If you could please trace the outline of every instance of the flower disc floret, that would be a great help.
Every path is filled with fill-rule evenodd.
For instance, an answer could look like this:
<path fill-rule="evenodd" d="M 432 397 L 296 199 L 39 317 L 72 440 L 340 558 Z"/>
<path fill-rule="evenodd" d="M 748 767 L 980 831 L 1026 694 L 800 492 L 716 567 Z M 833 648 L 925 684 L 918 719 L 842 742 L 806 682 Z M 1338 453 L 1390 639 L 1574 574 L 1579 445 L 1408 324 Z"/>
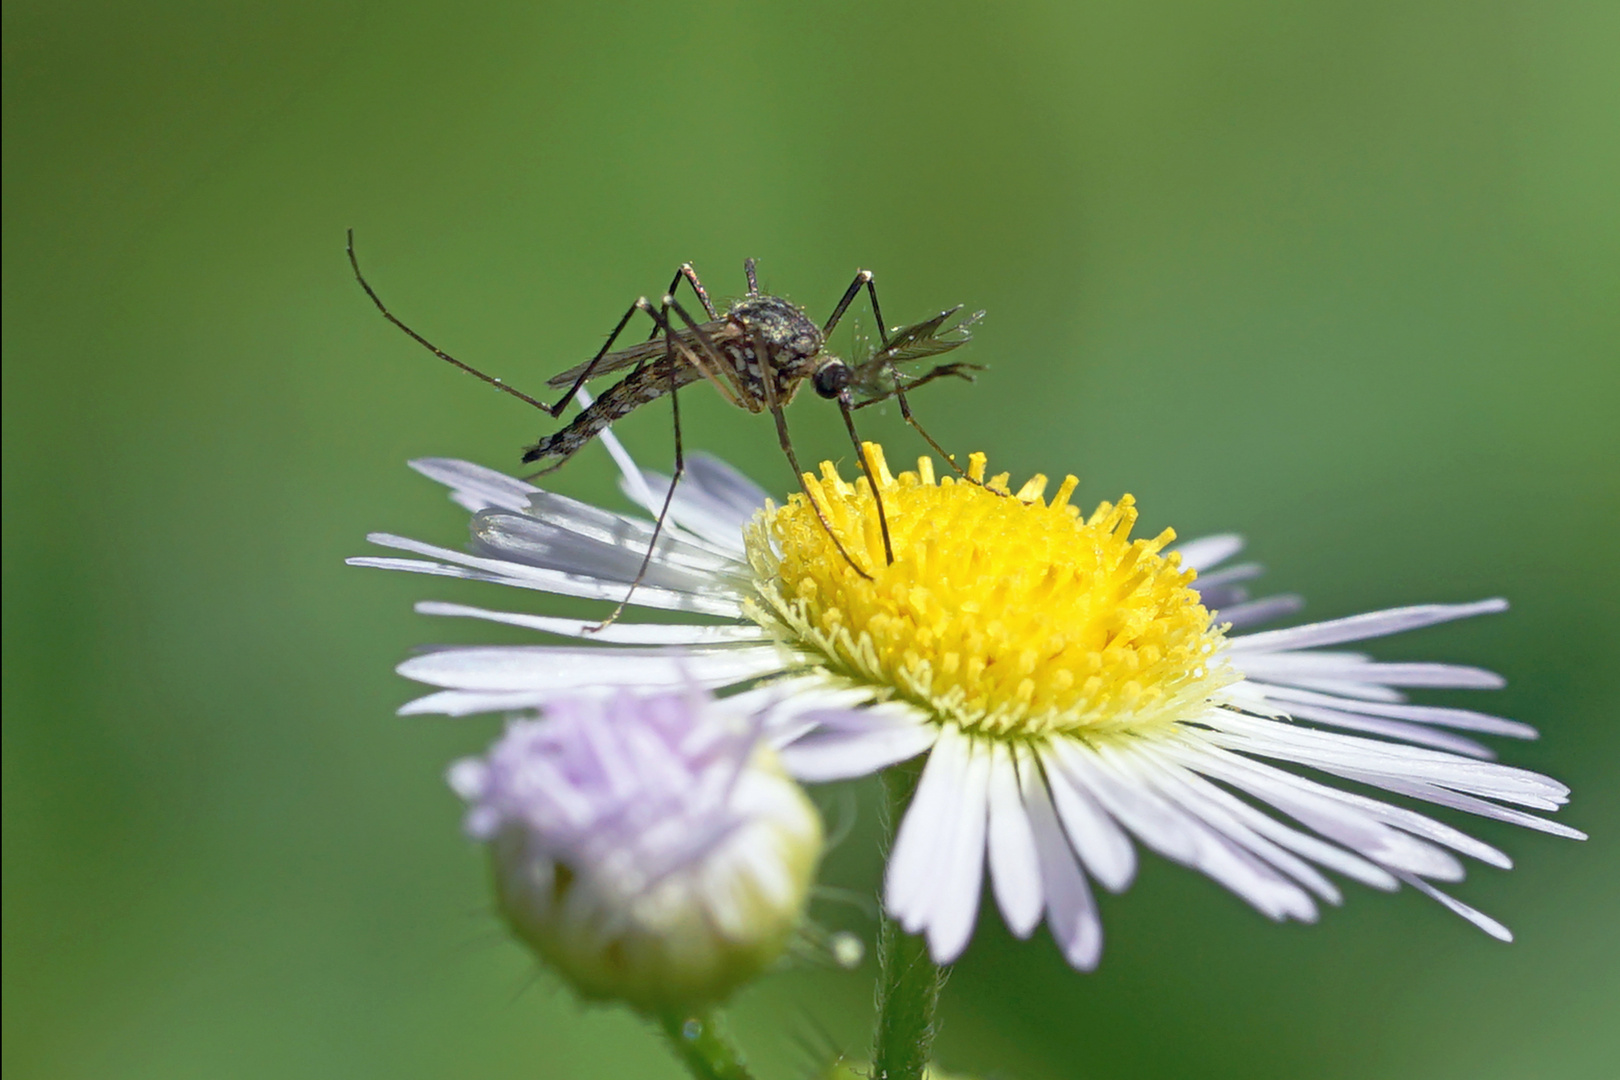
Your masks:
<path fill-rule="evenodd" d="M 972 454 L 967 480 L 935 476 L 929 459 L 919 459 L 917 471 L 891 475 L 877 446 L 866 447 L 881 489 L 895 560 L 887 564 L 875 501 L 866 479 L 848 483 L 826 462 L 819 477 L 806 477 L 809 489 L 863 575 L 841 556 L 803 494 L 765 510 L 748 531 L 748 552 L 762 584 L 755 613 L 784 639 L 820 653 L 815 659 L 863 684 L 879 684 L 966 732 L 1022 738 L 1065 733 L 1097 738 L 1174 722 L 1207 707 L 1209 694 L 1234 678 L 1215 658 L 1222 637 L 1176 554 L 1160 554 L 1176 535 L 1169 528 L 1151 540 L 1129 538 L 1138 514 L 1131 496 L 1103 503 L 1087 518 L 1069 500 L 1079 481 L 1069 475 L 1049 501 L 1043 498 L 1048 480 L 1039 474 L 1012 492 L 1004 474 L 985 480 L 985 455 Z"/>

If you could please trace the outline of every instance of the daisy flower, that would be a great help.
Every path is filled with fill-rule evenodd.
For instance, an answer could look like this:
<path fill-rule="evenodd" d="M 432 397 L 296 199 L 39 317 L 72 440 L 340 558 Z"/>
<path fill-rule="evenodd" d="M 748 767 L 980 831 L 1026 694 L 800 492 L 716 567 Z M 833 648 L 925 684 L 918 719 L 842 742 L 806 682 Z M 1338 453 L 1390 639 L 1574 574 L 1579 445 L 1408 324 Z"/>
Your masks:
<path fill-rule="evenodd" d="M 696 692 L 637 696 L 621 690 L 609 696 L 555 699 L 547 704 L 544 719 L 514 719 L 486 756 L 458 761 L 449 772 L 450 785 L 468 804 L 465 832 L 489 845 L 500 911 L 514 931 L 588 999 L 625 1001 L 647 1013 L 685 1012 L 721 999 L 777 959 L 800 922 L 822 847 L 821 821 L 801 788 L 786 775 L 762 739 L 758 721 Z"/>
<path fill-rule="evenodd" d="M 805 782 L 854 778 L 926 754 L 915 795 L 899 826 L 886 871 L 885 907 L 908 932 L 923 934 L 937 963 L 952 962 L 969 943 L 986 877 L 1009 929 L 1026 937 L 1044 920 L 1068 962 L 1086 971 L 1098 963 L 1103 935 L 1091 883 L 1117 893 L 1133 881 L 1139 845 L 1208 875 L 1273 920 L 1315 920 L 1319 903 L 1340 903 L 1340 889 L 1325 871 L 1386 891 L 1407 884 L 1503 941 L 1508 929 L 1436 887 L 1464 878 L 1463 856 L 1507 868 L 1502 851 L 1406 806 L 1301 775 L 1300 770 L 1569 838 L 1583 834 L 1530 812 L 1557 810 L 1569 789 L 1541 774 L 1500 764 L 1474 734 L 1534 738 L 1529 725 L 1469 710 L 1408 703 L 1404 687 L 1496 689 L 1503 680 L 1479 668 L 1433 663 L 1382 663 L 1335 646 L 1506 609 L 1504 600 L 1412 606 L 1268 631 L 1252 629 L 1298 607 L 1293 597 L 1249 600 L 1242 584 L 1261 568 L 1232 562 L 1241 538 L 1214 535 L 1173 548 L 1174 533 L 1132 540 L 1137 511 L 1130 495 L 1083 514 L 1070 501 L 1078 482 L 1069 476 L 1048 499 L 1041 475 L 1013 490 L 974 454 L 967 482 L 935 475 L 928 459 L 896 477 L 870 444 L 896 558 L 887 566 L 870 488 L 824 467 L 808 486 L 864 576 L 841 557 L 801 494 L 775 507 L 753 483 L 714 458 L 693 458 L 633 606 L 682 613 L 677 622 L 614 624 L 423 602 L 420 613 L 492 620 L 575 640 L 567 644 L 439 649 L 405 661 L 399 673 L 439 689 L 400 711 L 453 714 L 544 707 L 562 695 L 674 689 L 691 681 L 759 714 L 788 771 Z M 650 521 L 585 505 L 467 462 L 433 459 L 412 463 L 472 513 L 470 553 L 377 533 L 370 540 L 415 557 L 355 559 L 355 563 L 620 602 L 654 533 Z M 668 479 L 641 471 L 610 441 L 632 500 L 655 513 Z"/>

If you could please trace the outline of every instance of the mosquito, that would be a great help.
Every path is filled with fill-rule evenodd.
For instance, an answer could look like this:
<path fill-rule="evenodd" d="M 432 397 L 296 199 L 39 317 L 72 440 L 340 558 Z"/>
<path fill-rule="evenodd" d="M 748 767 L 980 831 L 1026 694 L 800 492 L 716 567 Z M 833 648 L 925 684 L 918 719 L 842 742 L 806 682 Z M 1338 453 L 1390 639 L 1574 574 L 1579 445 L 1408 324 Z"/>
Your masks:
<path fill-rule="evenodd" d="M 690 263 L 681 264 L 658 306 L 641 296 L 625 311 L 594 358 L 549 379 L 547 385 L 565 392 L 550 405 L 454 358 L 401 321 L 384 304 L 360 271 L 350 230 L 347 251 L 356 279 L 386 319 L 441 359 L 557 419 L 591 379 L 630 370 L 563 427 L 524 450 L 523 463 L 542 465 L 532 476 L 551 473 L 613 423 L 643 405 L 669 395 L 673 414 L 674 468 L 646 555 L 630 588 L 631 595 L 645 577 L 685 465 L 677 390 L 706 379 L 726 401 L 751 413 L 771 413 L 783 451 L 819 521 L 841 556 L 861 577 L 872 577 L 848 552 L 806 482 L 788 431 L 784 408 L 807 381 L 821 398 L 836 401 L 875 500 L 887 563 L 893 563 L 893 548 L 879 485 L 855 427 L 854 411 L 894 399 L 904 419 L 958 474 L 966 474 L 914 417 L 906 393 L 938 378 L 955 377 L 970 381 L 981 366 L 962 362 L 941 363 L 921 375 L 905 375 L 899 366 L 942 354 L 965 344 L 982 312 L 946 325 L 962 308 L 955 306 L 921 322 L 889 330 L 883 320 L 871 271 L 859 270 L 824 324 L 819 327 L 799 305 L 759 290 L 755 259 L 744 260 L 747 294 L 720 313 Z M 880 343 L 865 359 L 850 363 L 826 350 L 829 337 L 862 291 L 867 293 Z M 613 347 L 639 311 L 654 324 L 646 341 L 615 351 Z M 684 280 L 698 299 L 706 319 L 699 323 L 674 294 Z M 612 624 L 629 600 L 629 594 L 602 625 Z"/>

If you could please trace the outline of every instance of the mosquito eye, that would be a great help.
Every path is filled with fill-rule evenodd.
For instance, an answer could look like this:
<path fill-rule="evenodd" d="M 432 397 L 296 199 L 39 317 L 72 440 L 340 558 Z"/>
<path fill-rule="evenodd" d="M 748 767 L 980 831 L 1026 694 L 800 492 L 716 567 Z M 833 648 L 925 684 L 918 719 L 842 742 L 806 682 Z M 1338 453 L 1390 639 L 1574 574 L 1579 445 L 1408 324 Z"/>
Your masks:
<path fill-rule="evenodd" d="M 850 384 L 851 374 L 847 366 L 841 363 L 825 365 L 813 374 L 814 389 L 820 397 L 831 399 L 838 397 L 841 391 Z"/>

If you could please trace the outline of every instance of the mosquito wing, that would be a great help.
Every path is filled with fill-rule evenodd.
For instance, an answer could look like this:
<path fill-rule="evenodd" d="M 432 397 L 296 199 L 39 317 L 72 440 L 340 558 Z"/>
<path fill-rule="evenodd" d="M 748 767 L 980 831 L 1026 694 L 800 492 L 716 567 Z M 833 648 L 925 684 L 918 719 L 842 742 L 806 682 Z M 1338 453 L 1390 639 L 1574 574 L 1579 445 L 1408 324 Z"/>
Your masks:
<path fill-rule="evenodd" d="M 971 340 L 971 329 L 985 314 L 981 311 L 949 325 L 944 325 L 962 309 L 959 305 L 920 322 L 893 330 L 887 345 L 874 351 L 870 357 L 853 365 L 852 387 L 858 397 L 869 399 L 864 403 L 874 403 L 893 394 L 897 377 L 895 366 L 950 352 Z M 977 369 L 977 365 L 949 365 L 953 370 L 941 373 L 970 377 L 964 372 Z"/>
<path fill-rule="evenodd" d="M 958 305 L 926 320 L 897 329 L 891 335 L 888 345 L 875 351 L 871 357 L 857 365 L 861 371 L 873 371 L 890 363 L 905 363 L 948 352 L 971 340 L 971 327 L 984 316 L 982 310 L 947 327 L 943 325 L 962 308 Z"/>
<path fill-rule="evenodd" d="M 591 361 L 580 364 L 548 379 L 547 386 L 559 388 L 570 388 L 588 368 L 592 379 L 660 360 L 665 356 L 668 346 L 661 331 L 654 337 L 637 345 L 607 353 L 592 365 Z M 717 346 L 730 342 L 736 335 L 735 325 L 727 320 L 721 319 L 699 324 L 699 329 Z M 703 352 L 695 333 L 689 328 L 677 332 L 676 337 L 691 351 L 702 357 Z"/>

